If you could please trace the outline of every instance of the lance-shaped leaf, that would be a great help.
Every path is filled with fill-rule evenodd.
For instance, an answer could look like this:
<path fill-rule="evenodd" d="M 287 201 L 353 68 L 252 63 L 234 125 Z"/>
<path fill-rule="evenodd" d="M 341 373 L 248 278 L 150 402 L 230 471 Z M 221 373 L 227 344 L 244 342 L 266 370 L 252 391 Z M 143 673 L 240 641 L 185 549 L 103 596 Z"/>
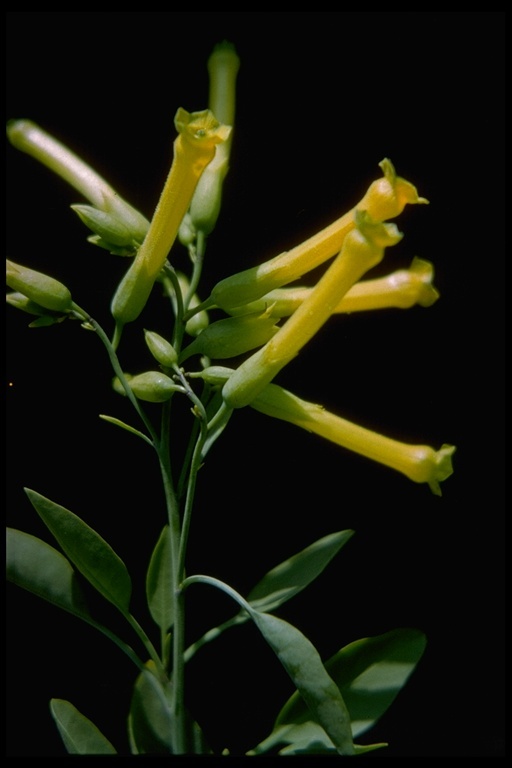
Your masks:
<path fill-rule="evenodd" d="M 346 646 L 326 662 L 326 668 L 339 687 L 350 713 L 354 738 L 368 730 L 385 713 L 409 678 L 423 654 L 426 646 L 426 637 L 420 630 L 406 628 L 394 630 L 378 636 L 358 640 Z M 276 724 L 303 722 L 310 717 L 297 692 L 287 702 L 277 717 Z"/>
<path fill-rule="evenodd" d="M 110 742 L 92 722 L 75 708 L 69 701 L 53 698 L 50 702 L 50 710 L 64 744 L 69 754 L 95 755 L 118 754 Z"/>
<path fill-rule="evenodd" d="M 53 604 L 79 617 L 88 618 L 89 614 L 81 588 L 71 564 L 61 553 L 45 542 L 36 537 L 16 529 L 8 528 L 6 538 L 6 574 L 9 581 L 31 592 Z"/>
<path fill-rule="evenodd" d="M 102 537 L 72 512 L 30 489 L 24 489 L 30 501 L 69 559 L 98 592 L 115 605 L 124 613 L 128 612 L 131 593 L 131 579 L 124 563 Z"/>
<path fill-rule="evenodd" d="M 320 539 L 272 569 L 263 578 L 250 592 L 247 599 L 255 609 L 267 612 L 274 610 L 302 590 L 321 574 L 330 561 L 344 545 L 354 534 L 354 530 L 346 530 L 330 534 Z"/>
<path fill-rule="evenodd" d="M 172 626 L 173 618 L 174 595 L 172 585 L 172 559 L 170 526 L 166 525 L 163 529 L 151 557 L 146 579 L 146 591 L 148 606 L 152 617 L 156 624 L 165 632 Z"/>
<path fill-rule="evenodd" d="M 333 743 L 339 755 L 351 755 L 355 754 L 350 725 L 350 715 L 338 687 L 326 670 L 315 647 L 296 627 L 272 615 L 251 610 L 251 616 L 262 634 L 274 651 L 299 691 L 310 712 L 309 720 L 313 716 L 321 725 Z"/>

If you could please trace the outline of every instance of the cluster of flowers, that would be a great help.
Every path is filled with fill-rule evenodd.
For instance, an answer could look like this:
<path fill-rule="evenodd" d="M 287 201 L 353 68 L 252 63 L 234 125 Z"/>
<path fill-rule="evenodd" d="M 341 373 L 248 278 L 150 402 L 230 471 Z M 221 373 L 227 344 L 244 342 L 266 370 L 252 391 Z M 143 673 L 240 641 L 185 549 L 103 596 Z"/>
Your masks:
<path fill-rule="evenodd" d="M 178 372 L 191 379 L 200 377 L 222 391 L 223 408 L 228 411 L 248 406 L 273 417 L 285 420 L 400 472 L 415 482 L 428 483 L 434 494 L 441 495 L 440 483 L 452 474 L 453 445 L 443 444 L 438 451 L 429 446 L 406 444 L 351 423 L 316 404 L 305 401 L 273 382 L 276 376 L 296 356 L 333 314 L 391 307 L 431 306 L 439 296 L 433 284 L 432 264 L 416 257 L 409 267 L 377 279 L 360 279 L 383 259 L 386 248 L 398 243 L 403 235 L 389 219 L 397 218 L 407 204 L 427 203 L 412 184 L 397 175 L 389 158 L 379 163 L 383 176 L 372 183 L 356 207 L 304 242 L 262 264 L 227 277 L 215 285 L 208 298 L 201 303 L 192 289 L 180 297 L 181 317 L 189 334 L 189 344 L 171 342 L 154 333 L 146 332 L 147 345 L 161 368 L 128 378 L 129 385 L 137 398 L 162 403 L 184 387 L 176 381 Z M 214 52 L 209 62 L 212 85 L 209 110 L 191 113 L 179 108 L 175 120 L 177 135 L 171 169 L 151 223 L 129 205 L 105 181 L 65 147 L 28 120 L 17 120 L 8 126 L 9 139 L 18 148 L 29 153 L 66 179 L 92 204 L 72 207 L 94 234 L 88 239 L 113 253 L 134 256 L 114 295 L 111 308 L 115 326 L 113 345 L 117 349 L 124 326 L 140 317 L 155 284 L 166 273 L 174 272 L 167 259 L 176 239 L 191 249 L 213 229 L 220 209 L 222 185 L 228 169 L 234 109 L 234 87 L 238 64 L 237 55 L 227 45 Z M 78 311 L 67 288 L 54 279 L 8 261 L 7 284 L 14 291 L 7 296 L 8 302 L 39 317 L 33 324 L 48 325 Z M 329 261 L 329 265 L 314 287 L 296 287 L 299 278 Z M 196 355 L 201 362 L 200 371 L 186 371 L 182 365 Z M 235 369 L 214 362 L 242 356 L 246 357 Z M 210 324 L 208 317 L 209 310 L 222 310 L 226 316 Z"/>

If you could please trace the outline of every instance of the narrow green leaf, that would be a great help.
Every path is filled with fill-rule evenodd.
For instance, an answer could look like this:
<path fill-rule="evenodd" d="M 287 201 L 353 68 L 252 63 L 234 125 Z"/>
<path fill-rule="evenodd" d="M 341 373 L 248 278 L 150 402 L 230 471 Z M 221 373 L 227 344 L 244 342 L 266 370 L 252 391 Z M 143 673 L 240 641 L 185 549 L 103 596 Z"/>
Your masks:
<path fill-rule="evenodd" d="M 355 738 L 373 726 L 387 710 L 409 678 L 423 654 L 426 646 L 426 637 L 421 631 L 414 629 L 396 629 L 384 634 L 356 641 L 343 648 L 326 663 L 326 668 L 340 690 L 351 717 L 352 736 Z M 296 691 L 283 707 L 276 720 L 275 725 L 297 724 L 311 719 L 310 713 L 305 706 L 300 695 Z"/>
<path fill-rule="evenodd" d="M 69 701 L 53 698 L 50 702 L 50 710 L 64 744 L 69 754 L 95 755 L 118 754 L 110 742 L 93 723 L 76 709 Z"/>
<path fill-rule="evenodd" d="M 60 552 L 36 537 L 15 529 L 8 528 L 6 542 L 6 574 L 9 581 L 31 592 L 64 610 L 83 618 L 89 615 L 84 596 L 74 570 L 69 562 Z"/>
<path fill-rule="evenodd" d="M 156 624 L 164 631 L 168 631 L 173 621 L 174 599 L 172 587 L 172 559 L 170 526 L 166 525 L 163 529 L 151 557 L 146 579 L 146 591 L 148 606 L 152 617 Z"/>
<path fill-rule="evenodd" d="M 139 430 L 114 417 L 109 416 L 104 414 L 100 414 L 99 418 L 107 422 L 119 427 L 124 430 L 141 438 L 147 443 L 153 445 L 152 441 L 143 433 Z"/>
<path fill-rule="evenodd" d="M 131 579 L 124 563 L 103 538 L 73 513 L 32 490 L 24 489 L 28 497 L 36 510 L 67 556 L 82 574 L 104 597 L 115 605 L 125 614 L 128 610 L 131 594 Z"/>
<path fill-rule="evenodd" d="M 257 610 L 268 612 L 274 610 L 302 590 L 318 577 L 332 559 L 344 545 L 354 534 L 354 530 L 345 530 L 330 534 L 320 539 L 272 569 L 261 580 L 250 592 L 247 599 Z"/>
<path fill-rule="evenodd" d="M 310 719 L 312 714 L 324 729 L 336 748 L 337 754 L 346 755 L 355 754 L 350 725 L 350 716 L 339 689 L 326 670 L 317 651 L 313 645 L 296 627 L 272 615 L 251 610 L 251 616 L 265 638 L 276 654 L 293 681 L 310 711 Z"/>

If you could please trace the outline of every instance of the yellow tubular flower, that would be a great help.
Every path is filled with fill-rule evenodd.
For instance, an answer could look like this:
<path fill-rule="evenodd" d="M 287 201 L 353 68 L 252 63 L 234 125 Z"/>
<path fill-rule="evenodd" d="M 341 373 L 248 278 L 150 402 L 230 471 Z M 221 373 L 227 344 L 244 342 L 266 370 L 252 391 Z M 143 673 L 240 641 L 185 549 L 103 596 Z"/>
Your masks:
<path fill-rule="evenodd" d="M 371 430 L 356 425 L 327 411 L 320 406 L 300 399 L 288 391 L 274 384 L 269 384 L 251 403 L 251 407 L 265 414 L 294 424 L 341 446 L 398 471 L 416 483 L 427 483 L 434 494 L 440 496 L 441 492 L 440 483 L 445 480 L 453 473 L 452 456 L 456 448 L 451 445 L 445 444 L 437 451 L 427 445 L 410 445 L 384 436 Z"/>
<path fill-rule="evenodd" d="M 262 264 L 235 274 L 219 282 L 213 289 L 208 302 L 225 310 L 256 300 L 270 291 L 298 279 L 339 252 L 346 236 L 355 227 L 355 210 L 365 210 L 374 221 L 381 222 L 399 215 L 407 203 L 428 203 L 426 199 L 418 196 L 417 190 L 412 184 L 397 176 L 390 160 L 385 159 L 379 164 L 384 173 L 384 177 L 372 183 L 362 200 L 353 209 L 318 233 L 290 251 L 285 252 Z"/>
<path fill-rule="evenodd" d="M 179 134 L 174 143 L 174 155 L 172 165 L 146 236 L 129 270 L 119 285 L 112 302 L 112 313 L 117 322 L 122 325 L 137 318 L 147 302 L 154 283 L 165 263 L 168 254 L 176 238 L 180 224 L 188 208 L 200 176 L 215 154 L 215 146 L 229 137 L 230 127 L 220 124 L 209 110 L 192 113 L 180 108 L 175 116 L 175 125 Z"/>
<path fill-rule="evenodd" d="M 334 313 L 338 314 L 389 308 L 409 308 L 417 304 L 423 307 L 430 307 L 439 299 L 439 293 L 433 284 L 434 270 L 431 262 L 415 257 L 408 269 L 401 269 L 380 278 L 361 281 L 352 286 L 336 307 Z M 290 316 L 309 296 L 315 288 L 309 287 L 283 287 L 269 292 L 260 299 L 247 305 L 230 310 L 230 314 L 237 315 L 264 311 L 268 308 L 272 315 L 281 318 Z"/>
<path fill-rule="evenodd" d="M 363 274 L 382 260 L 385 247 L 398 243 L 402 236 L 394 224 L 373 222 L 366 213 L 357 211 L 355 217 L 357 228 L 351 231 L 345 240 L 341 251 L 308 297 L 266 345 L 243 363 L 223 386 L 223 397 L 228 406 L 235 408 L 247 406 L 275 376 L 279 371 L 295 357 L 303 346 L 312 338 L 331 315 L 345 293 Z"/>

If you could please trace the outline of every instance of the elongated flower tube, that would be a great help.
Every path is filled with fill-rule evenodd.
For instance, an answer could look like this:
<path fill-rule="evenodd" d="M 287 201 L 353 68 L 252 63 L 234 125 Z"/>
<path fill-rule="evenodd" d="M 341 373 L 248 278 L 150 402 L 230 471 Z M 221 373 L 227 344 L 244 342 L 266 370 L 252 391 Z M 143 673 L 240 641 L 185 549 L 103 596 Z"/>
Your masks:
<path fill-rule="evenodd" d="M 33 122 L 25 119 L 11 120 L 7 126 L 7 135 L 12 145 L 42 163 L 68 183 L 93 204 L 103 215 L 96 214 L 104 222 L 110 222 L 111 229 L 124 232 L 125 244 L 141 243 L 145 237 L 149 224 L 146 218 L 119 196 L 117 192 L 96 172 L 67 147 Z M 85 205 L 84 210 L 89 210 L 89 216 L 94 216 Z M 80 206 L 76 213 L 81 213 Z M 87 226 L 92 222 L 86 221 Z"/>
<path fill-rule="evenodd" d="M 172 165 L 146 236 L 130 268 L 120 283 L 113 298 L 111 309 L 117 324 L 121 326 L 136 319 L 146 304 L 155 281 L 164 265 L 168 254 L 176 238 L 180 224 L 188 208 L 199 178 L 207 165 L 214 158 L 216 145 L 229 137 L 230 128 L 220 124 L 209 110 L 192 113 L 180 108 L 174 118 L 178 135 L 174 143 L 174 155 Z"/>
<path fill-rule="evenodd" d="M 357 211 L 355 216 L 357 228 L 351 231 L 345 239 L 340 253 L 324 274 L 312 292 L 267 344 L 244 362 L 227 381 L 223 388 L 223 397 L 228 406 L 235 408 L 243 407 L 249 404 L 275 376 L 278 372 L 294 358 L 300 350 L 317 332 L 332 314 L 344 295 L 363 274 L 382 260 L 385 248 L 400 241 L 402 235 L 394 224 L 373 222 L 366 213 Z"/>
<path fill-rule="evenodd" d="M 232 275 L 216 284 L 204 306 L 217 306 L 227 311 L 232 308 L 254 301 L 272 290 L 298 279 L 339 252 L 346 236 L 355 226 L 355 210 L 366 210 L 371 219 L 378 223 L 399 216 L 406 204 L 423 203 L 429 202 L 425 198 L 419 197 L 416 189 L 411 183 L 397 176 L 390 160 L 386 158 L 379 164 L 384 174 L 382 178 L 372 183 L 361 201 L 351 210 L 315 235 L 289 251 L 285 252 L 262 264 Z"/>
<path fill-rule="evenodd" d="M 251 407 L 265 414 L 294 424 L 341 446 L 400 472 L 413 481 L 419 483 L 427 483 L 434 494 L 440 496 L 441 492 L 440 483 L 445 480 L 453 473 L 452 456 L 456 449 L 454 445 L 444 444 L 437 452 L 429 446 L 408 444 L 389 438 L 371 430 L 364 428 L 325 410 L 322 406 L 305 401 L 275 384 L 269 384 L 251 403 Z"/>
<path fill-rule="evenodd" d="M 361 281 L 353 285 L 335 308 L 334 313 L 338 314 L 390 308 L 398 308 L 405 309 L 417 305 L 430 308 L 438 299 L 440 294 L 433 284 L 434 270 L 431 262 L 415 257 L 409 268 L 397 270 L 383 277 Z M 293 287 L 278 288 L 266 294 L 260 300 L 229 311 L 235 315 L 268 310 L 273 316 L 281 318 L 288 317 L 307 299 L 314 289 L 313 287 Z"/>

